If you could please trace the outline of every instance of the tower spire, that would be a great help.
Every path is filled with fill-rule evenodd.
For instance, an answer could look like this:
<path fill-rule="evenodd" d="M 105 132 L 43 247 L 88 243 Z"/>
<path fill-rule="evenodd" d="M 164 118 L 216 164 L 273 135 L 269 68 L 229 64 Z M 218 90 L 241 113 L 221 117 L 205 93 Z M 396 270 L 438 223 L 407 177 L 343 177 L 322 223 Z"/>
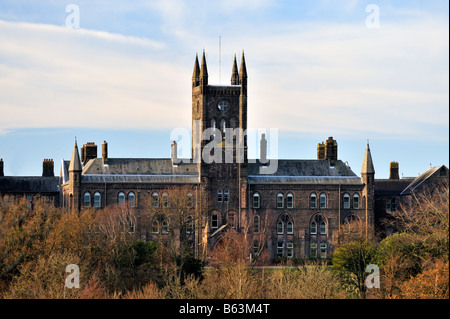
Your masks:
<path fill-rule="evenodd" d="M 239 76 L 237 64 L 236 57 L 236 55 L 234 55 L 234 59 L 232 71 L 231 81 L 231 85 L 239 85 Z"/>
<path fill-rule="evenodd" d="M 367 141 L 367 144 L 362 167 L 361 174 L 374 174 L 375 172 L 372 159 L 371 153 L 369 145 L 369 141 Z"/>
<path fill-rule="evenodd" d="M 200 81 L 204 86 L 208 85 L 208 74 L 206 60 L 205 54 L 205 50 L 203 50 L 202 60 L 201 64 L 200 75 Z"/>
<path fill-rule="evenodd" d="M 75 136 L 75 141 L 73 149 L 72 155 L 69 166 L 69 172 L 72 171 L 81 171 L 82 169 L 80 158 L 77 145 L 76 137 Z"/>
<path fill-rule="evenodd" d="M 194 67 L 192 79 L 193 87 L 198 86 L 199 84 L 200 72 L 200 68 L 198 58 L 198 54 L 196 54 L 195 62 Z"/>
<path fill-rule="evenodd" d="M 247 79 L 247 73 L 245 59 L 244 51 L 242 51 L 241 66 L 240 65 L 239 78 L 242 85 L 242 81 Z"/>

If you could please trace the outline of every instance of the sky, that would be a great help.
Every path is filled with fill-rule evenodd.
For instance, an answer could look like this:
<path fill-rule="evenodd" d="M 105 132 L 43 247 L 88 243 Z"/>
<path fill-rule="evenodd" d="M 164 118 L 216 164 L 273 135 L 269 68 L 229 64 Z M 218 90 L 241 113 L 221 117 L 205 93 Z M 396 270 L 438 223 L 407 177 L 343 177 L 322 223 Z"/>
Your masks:
<path fill-rule="evenodd" d="M 34 1 L 0 0 L 0 156 L 4 161 L 4 175 L 41 176 L 43 159 L 52 158 L 55 162 L 55 174 L 59 175 L 61 159 L 70 159 L 75 136 L 79 146 L 88 142 L 96 142 L 101 156 L 101 143 L 106 139 L 110 157 L 146 158 L 170 158 L 171 132 L 176 129 L 191 129 L 191 78 L 196 54 L 206 53 L 210 84 L 229 84 L 234 53 L 240 63 L 241 53 L 245 52 L 248 77 L 248 127 L 252 129 L 278 129 L 278 139 L 268 143 L 278 143 L 277 151 L 268 157 L 284 159 L 315 159 L 317 144 L 331 136 L 338 141 L 338 158 L 347 162 L 356 174 L 360 175 L 366 145 L 369 140 L 377 178 L 388 178 L 390 161 L 399 161 L 400 176 L 415 177 L 432 166 L 449 165 L 449 2 L 441 0 L 408 1 L 312 0 L 295 1 L 253 0 L 246 1 L 230 0 L 79 1 L 47 0 Z M 249 144 L 249 152 L 256 155 L 259 143 Z"/>

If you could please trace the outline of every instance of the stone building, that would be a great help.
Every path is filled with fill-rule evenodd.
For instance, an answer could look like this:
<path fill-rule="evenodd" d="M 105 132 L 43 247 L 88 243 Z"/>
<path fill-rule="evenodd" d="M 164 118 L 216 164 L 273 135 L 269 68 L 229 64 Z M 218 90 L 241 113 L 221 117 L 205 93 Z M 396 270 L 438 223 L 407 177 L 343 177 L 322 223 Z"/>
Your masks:
<path fill-rule="evenodd" d="M 303 160 L 277 160 L 278 169 L 270 174 L 264 173 L 267 166 L 267 143 L 265 136 L 261 136 L 261 155 L 259 159 L 247 159 L 247 74 L 245 57 L 242 53 L 239 70 L 235 56 L 233 63 L 230 85 L 209 85 L 205 52 L 200 63 L 196 56 L 192 80 L 192 155 L 190 159 L 178 159 L 176 142 L 172 143 L 172 157 L 167 159 L 108 158 L 107 142 L 102 142 L 102 157 L 97 159 L 97 147 L 93 142 L 81 146 L 81 158 L 75 141 L 71 160 L 61 162 L 61 175 L 62 205 L 68 209 L 80 209 L 84 207 L 101 207 L 128 202 L 134 207 L 138 215 L 140 210 L 149 208 L 143 202 L 144 198 L 154 198 L 155 205 L 162 206 L 168 202 L 170 207 L 171 191 L 176 187 L 188 189 L 194 206 L 203 212 L 201 218 L 196 218 L 193 229 L 193 247 L 201 247 L 196 254 L 205 256 L 215 246 L 226 229 L 231 228 L 254 237 L 254 251 L 267 250 L 271 257 L 300 258 L 323 257 L 329 256 L 332 249 L 331 238 L 346 221 L 359 220 L 365 225 L 367 231 L 372 233 L 374 225 L 374 170 L 369 144 L 365 150 L 363 167 L 359 178 L 345 163 L 338 159 L 338 144 L 332 137 L 317 147 L 317 159 Z M 160 220 L 150 227 L 138 224 L 137 235 L 143 239 L 150 239 L 164 231 L 168 233 L 171 226 L 167 221 Z M 211 145 L 224 147 L 212 149 Z M 230 138 L 227 132 L 235 132 Z"/>
<path fill-rule="evenodd" d="M 206 59 L 203 51 L 201 65 L 196 55 L 192 79 L 192 149 L 190 158 L 179 158 L 176 141 L 171 144 L 171 158 L 109 158 L 107 141 L 101 143 L 101 158 L 96 143 L 88 142 L 79 149 L 76 139 L 70 160 L 61 160 L 60 177 L 53 177 L 53 160 L 43 160 L 43 177 L 3 177 L 3 161 L 0 161 L 0 196 L 26 196 L 31 199 L 46 196 L 58 206 L 77 211 L 84 208 L 125 207 L 135 215 L 130 229 L 142 240 L 186 238 L 196 257 L 204 259 L 220 240 L 226 230 L 233 229 L 245 234 L 253 244 L 253 254 L 265 253 L 271 258 L 328 258 L 333 250 L 333 238 L 348 222 L 359 221 L 367 234 L 393 231 L 384 227 L 383 221 L 401 204 L 405 204 L 414 192 L 423 192 L 448 179 L 448 168 L 441 166 L 432 168 L 417 178 L 399 178 L 398 163 L 391 163 L 391 177 L 385 180 L 377 179 L 368 142 L 365 150 L 360 177 L 344 162 L 338 158 L 338 142 L 331 137 L 317 145 L 317 159 L 267 159 L 267 142 L 265 134 L 261 134 L 259 158 L 247 158 L 247 73 L 245 57 L 242 53 L 239 67 L 235 56 L 229 85 L 214 85 L 209 83 Z"/>

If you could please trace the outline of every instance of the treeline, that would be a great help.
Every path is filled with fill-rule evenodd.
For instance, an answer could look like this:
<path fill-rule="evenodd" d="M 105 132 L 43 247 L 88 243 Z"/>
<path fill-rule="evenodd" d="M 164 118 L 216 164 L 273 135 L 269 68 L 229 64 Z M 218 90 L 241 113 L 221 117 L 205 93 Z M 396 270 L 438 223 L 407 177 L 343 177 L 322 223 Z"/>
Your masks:
<path fill-rule="evenodd" d="M 26 199 L 0 201 L 0 298 L 213 298 L 217 299 L 275 298 L 449 298 L 448 253 L 449 218 L 448 187 L 432 196 L 414 198 L 409 209 L 396 211 L 393 223 L 398 232 L 380 241 L 364 233 L 362 225 L 355 225 L 344 228 L 334 239 L 337 248 L 331 260 L 304 261 L 297 265 L 287 264 L 277 270 L 256 268 L 248 258 L 252 245 L 244 234 L 231 230 L 226 233 L 218 246 L 211 254 L 206 269 L 204 263 L 185 252 L 178 256 L 172 244 L 161 241 L 137 241 L 134 233 L 133 213 L 128 206 L 107 207 L 103 209 L 86 209 L 79 213 L 68 213 L 43 201 L 34 202 L 32 208 Z M 366 289 L 366 267 L 371 264 L 379 267 L 380 288 Z M 70 288 L 66 286 L 67 273 L 66 266 L 76 264 L 80 271 L 80 288 Z"/>

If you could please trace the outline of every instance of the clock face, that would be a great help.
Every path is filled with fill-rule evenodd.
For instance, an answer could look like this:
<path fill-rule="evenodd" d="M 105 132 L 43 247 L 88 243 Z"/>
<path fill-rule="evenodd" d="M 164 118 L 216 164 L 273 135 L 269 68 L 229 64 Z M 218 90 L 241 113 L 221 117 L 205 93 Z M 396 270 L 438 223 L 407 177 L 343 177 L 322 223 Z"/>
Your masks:
<path fill-rule="evenodd" d="M 225 112 L 227 111 L 229 107 L 229 103 L 227 101 L 223 100 L 218 103 L 218 108 L 221 112 Z"/>

